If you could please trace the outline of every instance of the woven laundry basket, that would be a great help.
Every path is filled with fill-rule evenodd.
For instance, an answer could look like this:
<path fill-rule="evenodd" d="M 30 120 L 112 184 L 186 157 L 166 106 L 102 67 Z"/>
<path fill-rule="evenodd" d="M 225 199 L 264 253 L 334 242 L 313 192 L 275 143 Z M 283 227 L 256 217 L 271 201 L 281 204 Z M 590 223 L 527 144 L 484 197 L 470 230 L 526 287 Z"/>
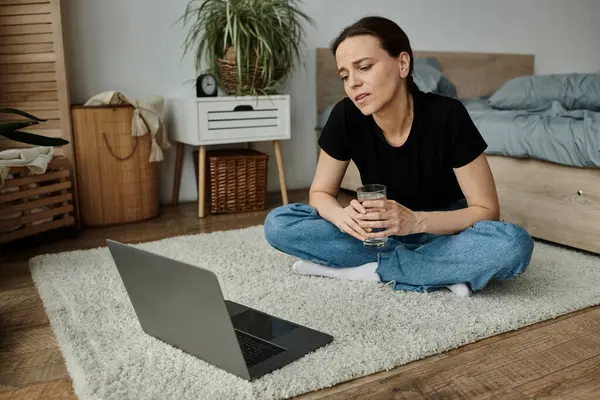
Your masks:
<path fill-rule="evenodd" d="M 154 217 L 159 214 L 158 175 L 157 162 L 149 162 L 151 150 L 151 134 L 138 137 L 132 136 L 132 122 L 134 107 L 130 105 L 101 105 L 99 106 L 72 106 L 72 113 L 74 141 L 78 180 L 80 214 L 82 224 L 88 226 L 101 226 L 138 221 Z"/>
<path fill-rule="evenodd" d="M 268 155 L 252 149 L 233 149 L 231 150 L 215 150 L 206 152 L 208 182 L 209 186 L 207 191 L 209 196 L 210 212 L 216 214 L 254 211 L 266 209 L 266 194 L 268 163 Z M 198 151 L 194 151 L 196 178 L 198 169 Z"/>

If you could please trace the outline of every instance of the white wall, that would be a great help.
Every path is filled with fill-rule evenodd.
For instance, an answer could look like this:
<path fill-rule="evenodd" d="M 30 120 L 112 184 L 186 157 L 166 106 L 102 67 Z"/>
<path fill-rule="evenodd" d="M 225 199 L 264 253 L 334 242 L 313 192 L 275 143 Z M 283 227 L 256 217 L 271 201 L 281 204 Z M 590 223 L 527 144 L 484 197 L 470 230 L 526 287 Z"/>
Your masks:
<path fill-rule="evenodd" d="M 317 28 L 307 27 L 305 69 L 300 68 L 291 78 L 289 84 L 292 96 L 292 139 L 283 143 L 286 179 L 290 189 L 309 187 L 316 162 L 315 107 L 315 47 L 326 47 L 344 26 L 367 14 L 379 14 L 395 20 L 408 34 L 414 50 L 529 53 L 536 55 L 536 73 L 587 72 L 600 69 L 600 54 L 597 50 L 600 30 L 597 18 L 600 14 L 600 0 L 451 0 L 305 0 L 302 9 L 317 21 Z M 72 102 L 80 104 L 96 93 L 107 90 L 118 90 L 133 98 L 153 95 L 172 96 L 195 93 L 191 81 L 196 78 L 193 61 L 189 56 L 182 60 L 181 44 L 185 35 L 181 23 L 175 24 L 185 8 L 188 0 L 63 0 L 65 4 L 67 53 Z M 161 201 L 169 203 L 171 195 L 174 148 L 170 148 L 161 164 Z M 181 201 L 197 199 L 191 152 L 188 148 L 182 181 Z M 272 147 L 265 142 L 254 147 L 271 155 L 269 167 L 269 190 L 279 190 Z"/>

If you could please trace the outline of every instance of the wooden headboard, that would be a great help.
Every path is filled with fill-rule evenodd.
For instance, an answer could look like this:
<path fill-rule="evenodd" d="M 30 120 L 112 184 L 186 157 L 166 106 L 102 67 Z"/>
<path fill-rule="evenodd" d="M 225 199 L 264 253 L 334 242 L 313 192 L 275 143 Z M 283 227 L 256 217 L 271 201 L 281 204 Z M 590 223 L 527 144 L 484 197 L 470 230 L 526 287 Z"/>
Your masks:
<path fill-rule="evenodd" d="M 459 98 L 465 98 L 490 95 L 507 81 L 515 77 L 526 75 L 532 75 L 534 71 L 534 56 L 521 54 L 446 52 L 414 51 L 414 57 L 434 57 L 439 60 L 442 71 L 452 82 L 456 86 Z M 317 48 L 317 75 L 316 79 L 317 87 L 317 115 L 320 115 L 327 106 L 342 99 L 345 95 L 342 82 L 339 77 L 334 56 L 328 48 Z"/>

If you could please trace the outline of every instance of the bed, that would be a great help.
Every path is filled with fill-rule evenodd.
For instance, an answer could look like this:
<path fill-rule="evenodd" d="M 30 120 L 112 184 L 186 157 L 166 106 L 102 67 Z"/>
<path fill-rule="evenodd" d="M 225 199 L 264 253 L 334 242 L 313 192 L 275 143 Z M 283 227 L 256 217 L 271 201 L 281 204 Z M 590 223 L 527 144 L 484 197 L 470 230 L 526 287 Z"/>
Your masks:
<path fill-rule="evenodd" d="M 514 110 L 501 110 L 490 108 L 488 99 L 513 78 L 534 76 L 534 56 L 525 54 L 442 52 L 417 52 L 414 60 L 435 60 L 444 77 L 454 85 L 456 97 L 463 103 L 489 145 L 486 153 L 496 183 L 501 209 L 501 219 L 524 227 L 533 237 L 582 250 L 600 254 L 600 111 L 564 110 L 557 102 L 543 109 L 525 112 Z M 342 84 L 336 72 L 335 60 L 328 48 L 318 48 L 316 56 L 317 136 L 333 104 L 345 96 Z M 353 191 L 362 184 L 356 166 L 351 161 L 342 183 L 342 189 Z"/>

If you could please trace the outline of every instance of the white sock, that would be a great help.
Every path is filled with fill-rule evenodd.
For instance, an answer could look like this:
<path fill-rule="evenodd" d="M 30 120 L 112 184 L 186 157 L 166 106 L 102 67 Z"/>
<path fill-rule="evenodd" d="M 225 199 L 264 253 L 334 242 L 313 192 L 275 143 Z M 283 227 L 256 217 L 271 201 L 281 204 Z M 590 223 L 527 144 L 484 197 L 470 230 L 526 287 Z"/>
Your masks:
<path fill-rule="evenodd" d="M 468 286 L 464 283 L 456 283 L 458 284 L 453 284 L 446 287 L 460 297 L 468 297 L 472 294 Z"/>
<path fill-rule="evenodd" d="M 357 267 L 335 268 L 323 266 L 318 264 L 303 260 L 299 260 L 294 263 L 292 268 L 295 273 L 303 275 L 309 275 L 327 277 L 347 280 L 368 281 L 380 281 L 379 275 L 376 272 L 377 262 L 371 262 Z"/>
<path fill-rule="evenodd" d="M 303 275 L 328 277 L 347 280 L 370 281 L 380 282 L 380 277 L 376 272 L 377 262 L 371 262 L 360 266 L 354 267 L 336 268 L 328 267 L 307 261 L 303 260 L 298 260 L 293 264 L 292 268 L 295 273 Z M 467 285 L 463 283 L 457 283 L 446 287 L 460 297 L 469 297 L 471 292 Z"/>

